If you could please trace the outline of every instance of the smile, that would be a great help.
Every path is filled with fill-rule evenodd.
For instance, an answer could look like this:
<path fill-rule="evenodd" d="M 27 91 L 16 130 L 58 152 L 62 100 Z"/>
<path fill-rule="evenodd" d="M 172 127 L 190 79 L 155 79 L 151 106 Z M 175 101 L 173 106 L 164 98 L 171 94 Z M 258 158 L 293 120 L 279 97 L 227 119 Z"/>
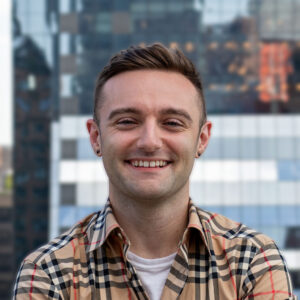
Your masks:
<path fill-rule="evenodd" d="M 135 167 L 152 168 L 160 168 L 164 167 L 170 163 L 170 162 L 163 160 L 150 160 L 152 161 L 144 160 L 131 160 L 126 162 L 128 163 Z"/>

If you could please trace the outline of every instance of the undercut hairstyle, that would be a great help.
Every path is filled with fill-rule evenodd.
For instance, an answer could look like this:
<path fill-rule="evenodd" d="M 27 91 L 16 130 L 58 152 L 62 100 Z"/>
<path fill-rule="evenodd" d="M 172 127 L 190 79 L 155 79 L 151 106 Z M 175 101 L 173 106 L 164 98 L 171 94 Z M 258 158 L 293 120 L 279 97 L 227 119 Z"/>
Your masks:
<path fill-rule="evenodd" d="M 98 76 L 96 81 L 96 85 L 94 93 L 94 108 L 93 117 L 95 122 L 99 123 L 99 119 L 97 115 L 101 108 L 104 98 L 101 92 L 104 85 L 110 78 L 124 72 L 142 70 L 151 70 L 170 71 L 179 73 L 185 76 L 195 87 L 198 93 L 200 111 L 201 115 L 200 120 L 200 127 L 205 123 L 207 115 L 206 114 L 206 108 L 203 90 L 202 82 L 199 74 L 192 62 L 178 49 L 170 49 L 159 43 L 155 43 L 148 46 L 132 46 L 127 49 L 121 51 L 112 57 L 109 62 Z"/>

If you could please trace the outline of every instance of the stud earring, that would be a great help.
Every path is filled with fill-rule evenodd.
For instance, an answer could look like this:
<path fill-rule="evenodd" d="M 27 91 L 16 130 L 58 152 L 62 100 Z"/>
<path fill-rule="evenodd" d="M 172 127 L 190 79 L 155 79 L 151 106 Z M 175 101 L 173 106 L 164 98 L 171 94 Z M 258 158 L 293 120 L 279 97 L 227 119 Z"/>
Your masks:
<path fill-rule="evenodd" d="M 198 158 L 202 155 L 201 154 L 199 151 L 197 154 L 197 158 Z"/>
<path fill-rule="evenodd" d="M 99 156 L 100 158 L 101 154 L 101 151 L 98 149 L 96 152 L 97 156 Z"/>

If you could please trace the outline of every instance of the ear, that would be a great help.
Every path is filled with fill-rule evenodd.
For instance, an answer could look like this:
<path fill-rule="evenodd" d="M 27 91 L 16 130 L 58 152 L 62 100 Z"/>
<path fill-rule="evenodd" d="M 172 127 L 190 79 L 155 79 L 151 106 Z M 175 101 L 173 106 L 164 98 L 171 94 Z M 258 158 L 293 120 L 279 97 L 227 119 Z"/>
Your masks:
<path fill-rule="evenodd" d="M 205 150 L 208 144 L 211 134 L 212 123 L 210 121 L 206 121 L 203 125 L 200 131 L 198 143 L 197 150 L 197 152 L 195 156 L 197 158 L 204 153 Z"/>
<path fill-rule="evenodd" d="M 86 124 L 88 132 L 89 132 L 89 137 L 91 145 L 94 151 L 97 156 L 101 156 L 102 155 L 101 151 L 100 136 L 100 131 L 99 127 L 96 122 L 92 119 L 89 119 Z"/>

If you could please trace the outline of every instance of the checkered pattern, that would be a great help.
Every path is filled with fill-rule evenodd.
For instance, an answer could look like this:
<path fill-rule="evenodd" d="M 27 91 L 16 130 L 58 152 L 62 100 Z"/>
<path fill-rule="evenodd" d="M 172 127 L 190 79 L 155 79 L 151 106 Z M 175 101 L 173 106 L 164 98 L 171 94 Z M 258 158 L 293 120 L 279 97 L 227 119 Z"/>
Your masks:
<path fill-rule="evenodd" d="M 293 294 L 289 275 L 283 258 L 273 241 L 267 237 L 241 224 L 236 223 L 220 215 L 214 214 L 201 210 L 190 203 L 189 216 L 189 223 L 178 249 L 178 253 L 174 261 L 164 287 L 162 299 L 254 299 L 258 300 L 275 299 L 297 299 Z M 24 261 L 20 268 L 17 278 L 14 293 L 16 299 L 149 299 L 133 267 L 127 259 L 129 244 L 127 237 L 116 221 L 109 201 L 101 212 L 89 216 L 72 228 L 66 233 L 29 255 Z"/>

